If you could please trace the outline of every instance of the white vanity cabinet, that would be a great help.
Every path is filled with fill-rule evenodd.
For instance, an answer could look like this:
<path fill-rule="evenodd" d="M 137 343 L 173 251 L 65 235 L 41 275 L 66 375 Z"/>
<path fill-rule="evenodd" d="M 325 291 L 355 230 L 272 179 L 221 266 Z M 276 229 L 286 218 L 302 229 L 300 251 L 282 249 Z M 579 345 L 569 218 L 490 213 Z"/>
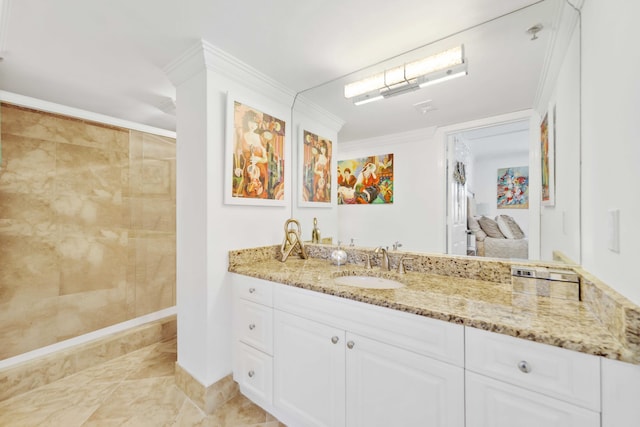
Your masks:
<path fill-rule="evenodd" d="M 466 427 L 509 427 L 513 426 L 578 427 L 600 427 L 600 359 L 597 357 L 468 327 L 466 331 Z"/>
<path fill-rule="evenodd" d="M 640 367 L 565 349 L 325 294 L 239 275 L 232 274 L 234 283 L 234 377 L 245 395 L 289 426 L 367 427 L 378 426 L 489 427 L 628 427 L 640 425 Z"/>
<path fill-rule="evenodd" d="M 274 316 L 275 341 L 274 392 L 274 404 L 280 419 L 288 425 L 313 426 L 331 426 L 340 427 L 345 426 L 345 365 L 344 354 L 345 332 L 340 329 L 276 310 Z"/>
<path fill-rule="evenodd" d="M 640 426 L 640 365 L 636 365 L 609 359 L 602 359 L 602 427 L 636 427 Z"/>
<path fill-rule="evenodd" d="M 346 337 L 346 404 L 347 426 L 367 427 L 374 426 L 464 426 L 464 410 L 462 397 L 464 393 L 464 369 L 416 353 L 369 338 L 348 333 Z"/>
<path fill-rule="evenodd" d="M 273 355 L 273 323 L 272 290 L 274 284 L 268 281 L 233 274 L 234 305 L 233 316 L 233 379 L 238 383 L 242 393 L 261 406 L 266 407 L 272 405 Z"/>
<path fill-rule="evenodd" d="M 275 286 L 274 291 L 274 407 L 283 422 L 298 426 L 363 426 L 424 425 L 446 427 L 463 427 L 464 420 L 463 330 L 461 326 L 287 286 Z M 442 360 L 457 362 L 457 366 Z"/>

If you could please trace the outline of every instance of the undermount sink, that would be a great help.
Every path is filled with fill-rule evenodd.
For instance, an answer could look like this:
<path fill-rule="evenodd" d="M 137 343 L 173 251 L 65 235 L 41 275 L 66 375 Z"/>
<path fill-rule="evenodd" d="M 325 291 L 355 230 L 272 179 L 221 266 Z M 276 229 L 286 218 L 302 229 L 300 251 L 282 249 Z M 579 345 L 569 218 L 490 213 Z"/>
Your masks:
<path fill-rule="evenodd" d="M 341 276 L 334 279 L 335 283 L 342 285 L 371 289 L 397 289 L 405 286 L 404 284 L 395 280 L 372 276 L 344 275 L 346 276 Z"/>

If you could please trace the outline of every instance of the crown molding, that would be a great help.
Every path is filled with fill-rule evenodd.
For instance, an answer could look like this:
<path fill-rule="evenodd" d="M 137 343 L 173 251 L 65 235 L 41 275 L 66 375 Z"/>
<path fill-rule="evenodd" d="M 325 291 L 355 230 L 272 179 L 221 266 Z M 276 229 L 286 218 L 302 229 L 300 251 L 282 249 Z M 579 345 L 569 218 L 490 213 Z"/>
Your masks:
<path fill-rule="evenodd" d="M 94 122 L 105 124 L 122 128 L 138 131 L 176 139 L 176 132 L 150 126 L 109 116 L 68 106 L 0 90 L 0 101 L 19 106 L 46 112 L 68 116 Z"/>
<path fill-rule="evenodd" d="M 205 69 L 204 56 L 203 54 L 202 40 L 193 45 L 168 64 L 161 70 L 168 76 L 173 85 L 177 87 L 194 76 L 198 73 Z"/>
<path fill-rule="evenodd" d="M 368 148 L 376 148 L 386 146 L 390 144 L 396 145 L 408 143 L 413 143 L 417 141 L 431 140 L 435 137 L 436 126 L 431 126 L 433 127 L 422 128 L 415 130 L 363 139 L 349 141 L 340 143 L 339 147 L 344 147 L 346 151 L 366 146 Z"/>
<path fill-rule="evenodd" d="M 292 105 L 295 95 L 294 91 L 256 69 L 215 46 L 205 40 L 199 40 L 198 42 L 162 69 L 173 84 L 178 86 L 202 71 L 207 70 L 221 75 L 242 85 L 288 105 Z"/>
<path fill-rule="evenodd" d="M 437 138 L 442 138 L 446 135 L 484 128 L 507 124 L 518 121 L 529 120 L 536 110 L 531 109 L 527 109 L 491 116 L 489 116 L 464 122 L 437 127 L 435 134 Z"/>
<path fill-rule="evenodd" d="M 550 47 L 547 51 L 544 62 L 533 105 L 537 111 L 546 111 L 548 108 L 548 103 L 555 88 L 557 78 L 565 58 L 566 53 L 569 46 L 575 30 L 579 25 L 581 17 L 581 9 L 585 0 L 574 0 L 572 3 L 567 0 L 561 0 L 558 5 L 555 13 L 556 18 L 552 24 L 552 28 L 557 30 L 552 32 L 550 43 Z"/>
<path fill-rule="evenodd" d="M 343 119 L 322 108 L 308 99 L 303 95 L 298 95 L 295 99 L 293 110 L 294 117 L 296 112 L 298 112 L 315 121 L 316 121 L 334 131 L 338 133 L 345 123 Z"/>

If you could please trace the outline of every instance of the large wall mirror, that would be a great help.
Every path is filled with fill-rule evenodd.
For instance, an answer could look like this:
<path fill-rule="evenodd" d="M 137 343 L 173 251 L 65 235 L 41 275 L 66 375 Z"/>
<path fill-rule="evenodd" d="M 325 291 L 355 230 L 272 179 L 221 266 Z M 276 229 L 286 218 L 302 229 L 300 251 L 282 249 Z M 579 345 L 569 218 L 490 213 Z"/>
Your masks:
<path fill-rule="evenodd" d="M 525 234 L 525 251 L 510 248 L 501 253 L 489 251 L 486 256 L 549 261 L 562 254 L 568 262 L 580 263 L 580 136 L 579 37 L 578 14 L 566 0 L 545 0 L 476 26 L 432 41 L 416 41 L 417 47 L 298 94 L 292 113 L 295 130 L 292 217 L 298 218 L 310 234 L 313 218 L 318 219 L 322 235 L 347 244 L 353 240 L 357 246 L 391 246 L 396 242 L 401 250 L 478 256 L 476 244 L 469 244 L 467 214 L 492 218 L 501 215 L 511 217 Z M 344 88 L 346 84 L 412 63 L 458 46 L 463 46 L 465 76 L 413 90 L 400 89 L 379 100 L 360 105 L 345 97 Z M 392 202 L 372 205 L 338 203 L 338 177 L 346 172 L 338 169 L 337 160 L 358 159 L 393 154 L 393 185 Z M 305 130 L 333 142 L 330 158 L 332 165 L 332 204 L 301 204 L 303 147 L 302 135 Z M 541 202 L 543 174 L 551 179 L 553 200 Z M 545 146 L 540 140 L 544 137 L 552 141 L 551 172 L 542 160 Z M 521 184 L 500 194 L 500 176 L 504 183 Z M 523 204 L 521 191 L 526 182 L 528 204 Z M 461 181 L 461 164 L 465 172 Z"/>

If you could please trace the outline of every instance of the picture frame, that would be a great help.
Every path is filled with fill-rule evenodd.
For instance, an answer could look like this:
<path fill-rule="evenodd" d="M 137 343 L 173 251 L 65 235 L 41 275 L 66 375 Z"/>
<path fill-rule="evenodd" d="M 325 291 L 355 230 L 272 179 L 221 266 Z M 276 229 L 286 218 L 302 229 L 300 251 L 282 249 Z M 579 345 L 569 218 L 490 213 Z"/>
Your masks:
<path fill-rule="evenodd" d="M 334 152 L 335 146 L 332 140 L 326 137 L 322 136 L 311 127 L 305 124 L 299 125 L 298 146 L 298 207 L 331 208 L 335 203 L 336 198 L 334 182 L 335 178 L 335 159 Z"/>
<path fill-rule="evenodd" d="M 374 155 L 358 158 L 339 160 L 337 168 L 338 198 L 338 205 L 347 205 L 366 204 L 370 205 L 394 203 L 394 153 L 382 155 Z"/>
<path fill-rule="evenodd" d="M 551 108 L 551 115 L 547 111 L 542 120 L 540 126 L 540 139 L 541 147 L 540 151 L 541 161 L 541 205 L 548 207 L 555 206 L 555 106 Z"/>
<path fill-rule="evenodd" d="M 516 166 L 518 167 L 497 168 L 497 209 L 529 209 L 529 166 Z"/>
<path fill-rule="evenodd" d="M 283 206 L 287 205 L 285 190 L 286 152 L 286 121 L 268 113 L 259 103 L 244 99 L 228 91 L 227 98 L 225 137 L 225 162 L 224 203 L 234 205 Z"/>

